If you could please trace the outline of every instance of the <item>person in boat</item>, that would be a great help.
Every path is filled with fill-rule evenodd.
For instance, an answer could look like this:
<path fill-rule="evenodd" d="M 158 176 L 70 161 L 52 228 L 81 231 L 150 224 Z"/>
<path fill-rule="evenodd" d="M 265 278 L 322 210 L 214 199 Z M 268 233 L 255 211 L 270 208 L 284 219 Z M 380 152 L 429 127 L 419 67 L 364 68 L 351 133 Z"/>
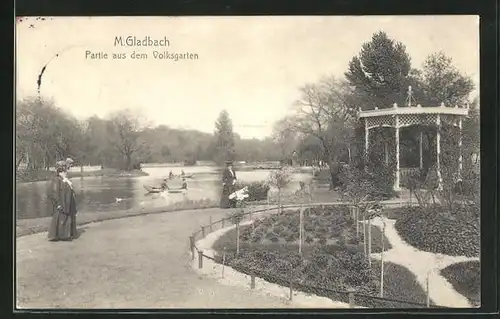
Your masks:
<path fill-rule="evenodd" d="M 169 188 L 168 183 L 166 178 L 165 178 L 162 183 L 160 187 L 163 190 L 168 190 Z"/>
<path fill-rule="evenodd" d="M 228 208 L 235 207 L 236 203 L 235 199 L 229 199 L 229 195 L 235 191 L 235 186 L 237 178 L 235 173 L 233 169 L 232 161 L 226 161 L 226 166 L 223 172 L 222 177 L 222 186 L 223 186 L 220 203 L 220 208 Z"/>
<path fill-rule="evenodd" d="M 181 170 L 181 177 L 184 177 L 185 175 L 185 174 L 184 170 Z"/>
<path fill-rule="evenodd" d="M 77 237 L 76 218 L 77 210 L 75 192 L 72 184 L 68 177 L 68 169 L 71 165 L 73 161 L 60 161 L 56 163 L 56 175 L 53 179 L 48 198 L 49 197 L 52 202 L 53 208 L 51 224 L 50 224 L 48 232 L 48 240 L 50 241 L 71 240 Z"/>
<path fill-rule="evenodd" d="M 174 175 L 172 171 L 170 171 L 169 174 L 169 179 L 173 179 L 174 177 Z"/>
<path fill-rule="evenodd" d="M 187 190 L 187 182 L 185 178 L 182 178 L 182 184 L 181 189 L 186 190 Z"/>

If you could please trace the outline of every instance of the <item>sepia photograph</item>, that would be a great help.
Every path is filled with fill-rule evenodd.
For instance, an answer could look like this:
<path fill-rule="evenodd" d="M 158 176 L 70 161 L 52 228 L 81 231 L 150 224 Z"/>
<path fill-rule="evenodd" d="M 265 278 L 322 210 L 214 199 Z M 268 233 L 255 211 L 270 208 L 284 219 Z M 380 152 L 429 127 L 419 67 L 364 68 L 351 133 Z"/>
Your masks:
<path fill-rule="evenodd" d="M 476 308 L 481 306 L 480 227 L 480 180 L 479 15 L 375 15 L 371 16 L 285 16 L 15 17 L 15 291 L 16 309 L 353 309 Z"/>

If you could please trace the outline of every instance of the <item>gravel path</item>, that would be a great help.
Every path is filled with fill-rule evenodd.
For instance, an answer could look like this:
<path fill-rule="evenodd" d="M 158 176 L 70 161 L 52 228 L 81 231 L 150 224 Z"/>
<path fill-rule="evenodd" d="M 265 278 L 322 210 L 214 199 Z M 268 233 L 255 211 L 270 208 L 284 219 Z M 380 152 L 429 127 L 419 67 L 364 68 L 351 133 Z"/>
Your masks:
<path fill-rule="evenodd" d="M 90 224 L 79 229 L 84 231 L 79 238 L 71 242 L 61 242 L 51 243 L 46 240 L 46 232 L 17 238 L 16 243 L 17 308 L 285 308 L 292 306 L 279 298 L 256 294 L 242 287 L 221 285 L 214 279 L 206 278 L 192 270 L 188 236 L 202 224 L 206 224 L 211 216 L 215 221 L 228 213 L 219 209 L 183 211 L 113 220 Z"/>
<path fill-rule="evenodd" d="M 384 261 L 388 261 L 405 267 L 409 270 L 416 276 L 419 283 L 425 292 L 427 284 L 427 276 L 429 273 L 429 284 L 430 298 L 437 304 L 442 306 L 458 308 L 468 308 L 472 307 L 467 298 L 456 291 L 453 287 L 440 273 L 441 269 L 455 263 L 473 260 L 479 260 L 479 258 L 473 258 L 462 256 L 451 256 L 421 251 L 405 242 L 397 232 L 394 226 L 395 220 L 377 217 L 371 220 L 371 224 L 376 226 L 382 229 L 384 221 L 386 225 L 385 234 L 393 248 L 384 253 Z M 373 253 L 370 257 L 380 260 L 382 253 Z"/>

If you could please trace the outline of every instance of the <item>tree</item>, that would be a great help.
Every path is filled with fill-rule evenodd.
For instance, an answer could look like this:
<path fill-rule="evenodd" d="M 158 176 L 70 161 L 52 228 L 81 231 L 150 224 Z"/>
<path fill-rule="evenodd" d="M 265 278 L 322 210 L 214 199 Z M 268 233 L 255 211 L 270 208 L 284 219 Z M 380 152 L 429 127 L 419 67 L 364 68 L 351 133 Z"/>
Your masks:
<path fill-rule="evenodd" d="M 110 144 L 115 146 L 121 156 L 122 154 L 121 168 L 131 171 L 134 165 L 133 161 L 133 157 L 144 145 L 143 143 L 139 143 L 138 139 L 141 126 L 140 119 L 129 110 L 122 110 L 124 111 L 119 111 L 111 115 L 108 125 L 108 136 L 110 136 Z"/>
<path fill-rule="evenodd" d="M 272 138 L 274 142 L 278 147 L 280 151 L 280 160 L 290 159 L 294 150 L 296 149 L 297 143 L 296 139 L 297 133 L 293 130 L 292 126 L 288 123 L 290 119 L 284 118 L 275 123 L 273 129 Z"/>
<path fill-rule="evenodd" d="M 293 130 L 305 135 L 313 136 L 320 142 L 323 153 L 323 157 L 326 161 L 330 170 L 330 188 L 333 189 L 338 183 L 338 175 L 340 167 L 340 161 L 347 152 L 352 139 L 353 128 L 355 124 L 356 118 L 355 110 L 353 106 L 352 91 L 346 82 L 337 80 L 335 77 L 325 77 L 318 83 L 312 84 L 308 84 L 301 88 L 302 98 L 296 102 L 296 113 L 289 122 Z"/>
<path fill-rule="evenodd" d="M 416 87 L 415 94 L 416 101 L 424 107 L 440 106 L 443 102 L 447 107 L 459 106 L 464 107 L 470 103 L 470 96 L 474 89 L 474 85 L 471 78 L 462 74 L 453 64 L 451 59 L 441 52 L 437 52 L 429 55 L 426 59 L 422 67 L 422 71 L 416 71 L 412 74 L 414 78 L 413 82 Z M 477 117 L 473 116 L 464 122 L 464 139 L 466 140 L 470 138 L 474 139 L 479 143 L 479 126 L 473 124 Z M 436 129 L 431 127 L 423 127 L 422 130 L 426 139 L 426 144 L 430 146 L 435 145 Z M 419 142 L 414 138 L 411 140 L 414 145 Z M 471 141 L 463 144 L 472 145 L 476 143 Z M 478 105 L 478 100 L 471 102 Z M 431 147 L 433 153 L 436 147 Z M 471 115 L 476 111 L 471 110 Z M 467 129 L 471 125 L 471 129 Z"/>
<path fill-rule="evenodd" d="M 233 128 L 232 122 L 227 111 L 223 110 L 219 115 L 218 119 L 215 123 L 215 149 L 214 160 L 217 164 L 221 164 L 225 161 L 231 160 L 230 161 L 234 160 L 235 156 L 235 148 Z"/>
<path fill-rule="evenodd" d="M 418 81 L 420 87 L 416 92 L 416 97 L 422 106 L 439 106 L 442 102 L 447 106 L 456 106 L 454 105 L 464 106 L 468 103 L 470 94 L 474 89 L 474 85 L 472 79 L 460 73 L 458 69 L 454 66 L 451 58 L 446 56 L 443 52 L 438 52 L 429 55 L 424 62 L 421 72 L 415 73 L 415 77 Z"/>
<path fill-rule="evenodd" d="M 411 60 L 404 45 L 389 38 L 385 32 L 379 31 L 373 35 L 371 41 L 363 44 L 359 56 L 353 57 L 349 64 L 348 70 L 345 74 L 346 78 L 351 86 L 355 88 L 362 109 L 385 108 L 392 107 L 393 103 L 403 104 L 405 100 L 405 95 L 408 85 L 410 84 L 408 76 L 411 68 Z"/>
<path fill-rule="evenodd" d="M 47 169 L 54 164 L 56 160 L 64 159 L 69 156 L 74 157 L 82 153 L 79 148 L 82 137 L 82 133 L 80 125 L 74 118 L 58 109 L 52 100 L 44 100 L 38 97 L 28 97 L 17 103 L 16 112 L 16 167 L 18 168 L 22 161 L 26 162 L 28 171 L 36 171 L 42 169 Z"/>
<path fill-rule="evenodd" d="M 278 212 L 281 213 L 282 207 L 281 208 L 282 191 L 292 180 L 292 175 L 293 177 L 291 170 L 287 167 L 283 167 L 279 169 L 271 171 L 269 178 L 269 185 L 270 185 L 278 189 Z"/>

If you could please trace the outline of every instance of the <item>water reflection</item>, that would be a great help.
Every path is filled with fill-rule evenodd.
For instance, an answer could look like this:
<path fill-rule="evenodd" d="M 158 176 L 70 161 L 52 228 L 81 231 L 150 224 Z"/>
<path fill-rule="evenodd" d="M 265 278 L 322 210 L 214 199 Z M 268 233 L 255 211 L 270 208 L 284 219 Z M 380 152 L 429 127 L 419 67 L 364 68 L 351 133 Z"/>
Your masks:
<path fill-rule="evenodd" d="M 79 213 L 87 213 L 133 209 L 139 207 L 149 208 L 154 207 L 161 207 L 188 200 L 195 200 L 208 199 L 218 201 L 221 190 L 220 177 L 215 167 L 150 167 L 142 169 L 150 176 L 136 177 L 96 177 L 76 178 L 72 179 L 75 188 Z M 52 205 L 47 197 L 51 182 L 45 182 L 21 183 L 16 184 L 16 218 L 20 219 L 52 216 Z M 187 179 L 189 190 L 186 195 L 180 194 L 147 194 L 144 185 L 159 185 L 163 179 L 167 177 L 171 170 L 175 175 L 180 174 L 182 169 L 187 175 L 195 174 L 193 178 Z M 250 182 L 267 180 L 269 173 L 267 170 L 237 172 L 238 180 Z M 298 181 L 305 181 L 311 178 L 310 174 L 295 174 L 294 182 L 290 185 L 289 189 L 298 189 Z M 179 187 L 182 181 L 178 178 L 168 182 L 171 187 Z"/>

